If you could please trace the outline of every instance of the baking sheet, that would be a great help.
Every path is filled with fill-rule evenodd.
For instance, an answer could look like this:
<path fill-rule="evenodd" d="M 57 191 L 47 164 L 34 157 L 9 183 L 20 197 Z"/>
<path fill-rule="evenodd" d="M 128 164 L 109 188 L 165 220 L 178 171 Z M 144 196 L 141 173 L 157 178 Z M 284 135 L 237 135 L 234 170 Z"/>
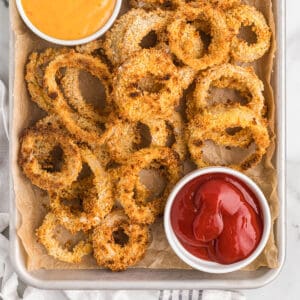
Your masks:
<path fill-rule="evenodd" d="M 22 79 L 23 81 L 23 71 L 19 72 L 24 68 L 28 52 L 34 49 L 35 50 L 41 47 L 43 48 L 49 46 L 45 43 L 43 43 L 29 32 L 19 22 L 14 28 L 14 30 L 17 35 L 16 43 L 14 47 L 16 51 L 21 46 L 22 51 L 21 55 L 14 55 L 19 58 L 15 63 L 16 76 L 15 78 L 14 87 L 16 87 L 16 83 Z M 32 105 L 28 105 L 28 97 L 24 83 L 17 87 L 19 88 L 14 90 L 15 95 L 19 95 L 17 102 L 17 104 L 15 99 L 13 117 L 21 113 L 24 115 L 23 121 L 15 125 L 15 121 L 12 134 L 14 139 L 13 143 L 17 146 L 18 144 L 18 137 L 21 131 L 30 124 L 32 124 L 39 116 L 40 112 Z M 32 189 L 32 185 L 29 181 L 27 182 L 17 166 L 15 164 L 14 173 L 14 177 L 16 176 L 23 177 L 23 181 L 20 186 L 15 182 L 15 189 L 17 202 L 19 203 L 20 198 L 22 203 L 21 208 L 18 203 L 19 209 L 23 212 L 27 210 L 30 211 L 30 205 L 24 205 L 22 199 L 26 198 L 24 195 L 23 188 L 32 190 L 30 196 L 39 198 L 43 198 L 45 196 L 38 190 Z M 260 260 L 260 265 L 268 264 L 273 267 L 277 265 L 277 261 L 268 261 L 265 254 Z M 267 189 L 266 186 L 262 186 L 266 192 L 266 196 L 277 197 L 273 194 L 275 182 L 272 182 L 272 186 Z M 162 263 L 168 262 L 166 268 L 175 267 L 165 258 L 169 258 L 169 253 L 165 257 L 162 255 Z M 12 161 L 14 164 L 14 156 L 16 159 L 16 147 L 14 147 L 12 154 Z M 25 50 L 25 45 L 29 38 L 31 41 L 29 47 Z M 18 17 L 15 11 L 12 11 L 13 19 Z M 162 242 L 161 245 L 161 249 L 165 249 L 166 244 Z M 273 215 L 277 214 L 275 206 L 273 209 Z M 34 225 L 28 230 L 35 230 Z M 275 248 L 270 247 L 271 251 L 276 251 Z M 173 276 L 170 271 L 169 275 L 170 279 Z M 275 172 L 270 167 L 269 172 Z M 263 162 L 268 165 L 270 161 Z M 35 208 L 38 203 L 34 202 Z M 162 265 L 157 268 L 164 268 Z M 269 151 L 273 151 L 272 147 Z M 269 241 L 273 244 L 272 240 Z M 263 9 L 266 9 L 265 5 Z"/>

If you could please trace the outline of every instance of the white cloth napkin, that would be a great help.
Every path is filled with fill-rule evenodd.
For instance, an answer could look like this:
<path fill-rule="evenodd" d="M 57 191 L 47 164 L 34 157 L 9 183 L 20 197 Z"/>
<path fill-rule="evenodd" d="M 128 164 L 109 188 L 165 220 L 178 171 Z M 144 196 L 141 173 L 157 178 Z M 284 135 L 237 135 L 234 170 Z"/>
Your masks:
<path fill-rule="evenodd" d="M 8 205 L 9 199 L 8 186 L 8 154 L 7 125 L 7 100 L 5 96 L 5 88 L 0 79 L 0 171 L 0 288 L 0 299 L 7 300 L 17 300 L 21 299 L 26 300 L 113 300 L 133 300 L 137 299 L 150 300 L 244 300 L 245 298 L 241 293 L 228 291 L 210 290 L 198 291 L 200 290 L 163 290 L 159 291 L 155 290 L 146 291 L 53 291 L 41 290 L 31 287 L 26 287 L 22 297 L 18 293 L 19 282 L 17 276 L 14 272 L 9 259 L 9 241 L 3 232 L 8 227 L 9 223 Z"/>

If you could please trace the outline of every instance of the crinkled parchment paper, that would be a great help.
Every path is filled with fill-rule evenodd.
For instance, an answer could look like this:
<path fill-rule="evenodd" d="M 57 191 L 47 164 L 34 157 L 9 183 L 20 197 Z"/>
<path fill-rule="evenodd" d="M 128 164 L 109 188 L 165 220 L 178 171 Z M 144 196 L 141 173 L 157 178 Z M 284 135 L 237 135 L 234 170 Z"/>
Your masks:
<path fill-rule="evenodd" d="M 80 269 L 99 268 L 92 257 L 86 257 L 81 264 L 75 265 L 60 262 L 47 255 L 45 249 L 36 240 L 35 231 L 41 224 L 44 216 L 47 212 L 48 202 L 46 193 L 33 186 L 29 180 L 25 177 L 17 163 L 19 148 L 19 139 L 23 130 L 45 115 L 30 99 L 24 79 L 24 69 L 29 53 L 53 46 L 34 35 L 22 22 L 15 7 L 15 1 L 11 1 L 11 15 L 12 29 L 14 33 L 14 75 L 13 96 L 12 141 L 12 166 L 16 206 L 19 211 L 21 218 L 18 234 L 22 242 L 24 249 L 27 254 L 27 266 L 29 270 L 44 269 Z M 254 64 L 258 76 L 263 80 L 265 87 L 265 95 L 268 106 L 268 116 L 270 123 L 270 130 L 272 138 L 272 142 L 264 159 L 258 166 L 247 173 L 263 190 L 271 208 L 273 223 L 278 215 L 278 205 L 276 173 L 272 161 L 275 149 L 274 121 L 274 101 L 272 89 L 270 84 L 275 48 L 275 42 L 273 38 L 271 51 Z M 152 238 L 150 246 L 144 259 L 135 268 L 168 269 L 189 269 L 174 253 L 169 246 L 165 236 L 161 219 L 151 226 Z M 277 249 L 274 238 L 274 230 L 264 251 L 256 261 L 246 269 L 253 270 L 263 265 L 274 269 L 277 265 Z M 208 159 L 232 160 L 242 156 L 238 151 L 229 151 L 225 149 L 218 149 L 208 144 Z M 274 24 L 271 1 L 267 0 L 247 1 L 250 5 L 255 5 L 266 17 L 274 33 Z"/>

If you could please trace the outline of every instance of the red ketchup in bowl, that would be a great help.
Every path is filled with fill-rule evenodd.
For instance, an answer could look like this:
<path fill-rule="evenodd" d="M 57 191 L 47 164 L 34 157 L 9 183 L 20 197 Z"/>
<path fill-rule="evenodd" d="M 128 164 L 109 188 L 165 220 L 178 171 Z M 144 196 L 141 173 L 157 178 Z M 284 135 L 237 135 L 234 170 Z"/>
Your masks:
<path fill-rule="evenodd" d="M 178 193 L 173 203 L 171 210 L 171 223 L 175 234 L 180 242 L 187 251 L 199 258 L 224 264 L 231 264 L 247 258 L 255 249 L 261 240 L 263 229 L 263 223 L 262 214 L 256 196 L 248 187 L 248 186 L 235 177 L 227 174 L 219 173 L 214 173 L 200 176 L 187 183 Z"/>

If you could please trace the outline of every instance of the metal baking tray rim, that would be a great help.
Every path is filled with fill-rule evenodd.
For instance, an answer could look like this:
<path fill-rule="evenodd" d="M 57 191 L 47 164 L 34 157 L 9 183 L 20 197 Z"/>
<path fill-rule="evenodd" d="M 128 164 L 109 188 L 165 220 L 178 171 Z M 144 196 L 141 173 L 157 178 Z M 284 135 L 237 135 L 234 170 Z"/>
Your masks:
<path fill-rule="evenodd" d="M 252 272 L 248 272 L 253 278 L 241 279 L 239 275 L 232 279 L 225 279 L 221 277 L 204 279 L 196 278 L 190 274 L 199 271 L 169 270 L 146 270 L 147 274 L 145 277 L 145 269 L 135 269 L 127 270 L 126 273 L 113 273 L 102 269 L 101 272 L 107 275 L 106 279 L 83 279 L 84 275 L 83 272 L 96 273 L 101 271 L 97 270 L 59 270 L 60 279 L 56 279 L 42 278 L 45 273 L 50 274 L 55 271 L 46 270 L 40 271 L 30 272 L 26 269 L 25 260 L 22 251 L 22 245 L 17 235 L 17 231 L 19 219 L 18 213 L 14 199 L 13 179 L 11 169 L 9 177 L 10 185 L 10 257 L 14 268 L 20 279 L 27 284 L 38 288 L 47 289 L 78 289 L 82 290 L 105 289 L 252 289 L 262 287 L 270 283 L 277 278 L 281 271 L 285 261 L 286 251 L 286 163 L 286 108 L 285 101 L 286 97 L 285 82 L 285 70 L 286 66 L 285 61 L 285 24 L 286 0 L 280 0 L 275 12 L 277 40 L 278 47 L 277 51 L 276 68 L 277 74 L 275 80 L 276 87 L 277 134 L 279 142 L 277 147 L 278 194 L 280 201 L 280 215 L 277 221 L 276 229 L 277 241 L 279 252 L 279 267 L 276 269 L 270 269 L 258 278 L 254 273 L 262 273 L 262 269 Z M 10 29 L 10 67 L 9 90 L 9 120 L 12 120 L 13 105 L 14 67 L 14 33 Z M 9 156 L 10 164 L 12 161 L 12 139 L 10 139 Z M 65 279 L 66 274 L 71 271 L 74 276 L 72 279 Z M 10 136 L 12 136 L 12 126 L 10 126 L 9 131 Z M 171 274 L 173 277 L 176 272 L 175 279 L 170 279 Z M 245 274 L 246 272 L 239 272 L 239 274 Z M 157 278 L 152 280 L 151 277 Z"/>

